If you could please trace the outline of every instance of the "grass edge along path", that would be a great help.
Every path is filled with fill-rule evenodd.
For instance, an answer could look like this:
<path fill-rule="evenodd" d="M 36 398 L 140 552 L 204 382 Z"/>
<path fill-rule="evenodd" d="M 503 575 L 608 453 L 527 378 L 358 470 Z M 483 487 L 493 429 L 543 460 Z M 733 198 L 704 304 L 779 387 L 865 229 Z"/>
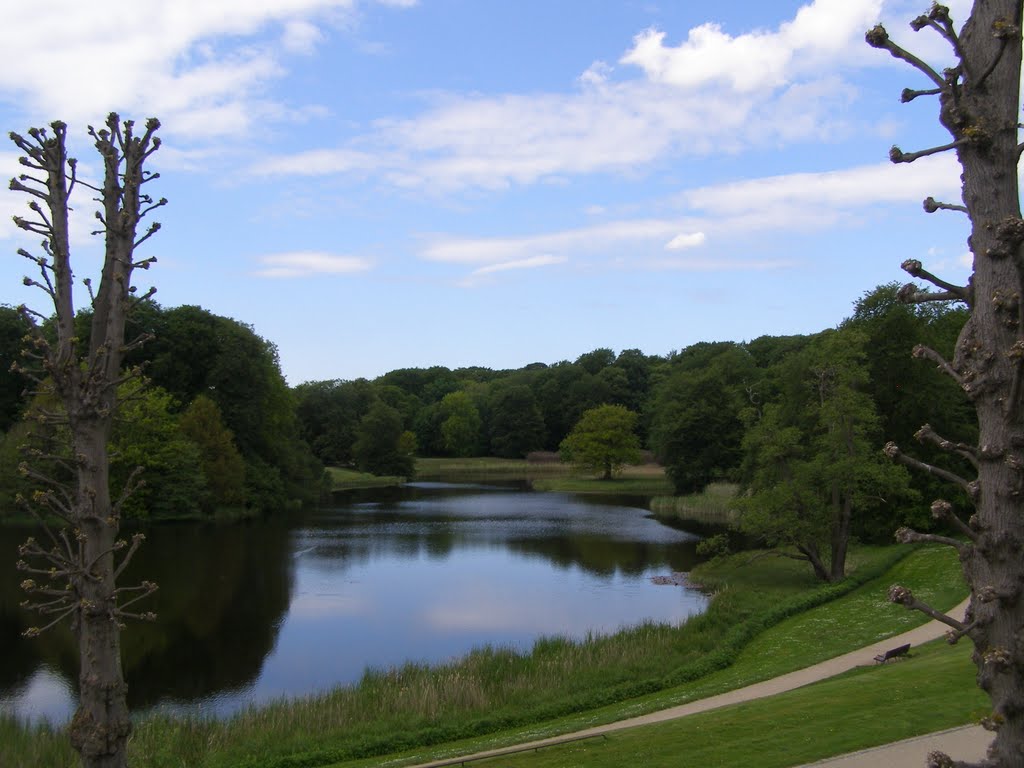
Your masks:
<path fill-rule="evenodd" d="M 681 718 L 609 733 L 605 738 L 563 744 L 501 757 L 502 768 L 549 768 L 583 764 L 591 768 L 617 768 L 624 765 L 664 766 L 689 765 L 713 765 L 717 768 L 788 768 L 970 723 L 987 711 L 987 699 L 975 684 L 969 643 L 950 647 L 941 639 L 917 647 L 910 659 L 889 665 L 860 666 L 836 676 L 763 699 L 740 703 Z"/>

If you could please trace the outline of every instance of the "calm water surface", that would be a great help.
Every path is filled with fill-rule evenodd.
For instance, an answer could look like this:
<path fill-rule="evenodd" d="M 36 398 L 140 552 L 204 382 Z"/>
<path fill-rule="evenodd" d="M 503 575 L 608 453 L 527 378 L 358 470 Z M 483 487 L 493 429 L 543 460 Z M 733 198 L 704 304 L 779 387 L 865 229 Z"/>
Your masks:
<path fill-rule="evenodd" d="M 297 523 L 277 519 L 232 526 L 172 525 L 151 528 L 131 579 L 149 578 L 161 584 L 151 607 L 160 614 L 156 625 L 132 625 L 122 639 L 132 709 L 160 707 L 227 714 L 254 702 L 306 694 L 358 680 L 366 666 L 389 667 L 409 661 L 437 662 L 456 657 L 487 643 L 527 650 L 539 636 L 558 634 L 579 638 L 647 620 L 674 623 L 705 608 L 705 596 L 687 587 L 655 585 L 651 577 L 690 569 L 698 536 L 660 523 L 643 510 L 606 499 L 475 486 L 420 484 L 405 489 L 351 496 L 343 503 L 317 512 Z M 76 659 L 69 632 L 51 632 L 32 642 L 18 636 L 34 619 L 18 609 L 20 575 L 13 569 L 14 550 L 27 533 L 0 528 L 0 708 L 26 716 L 63 720 L 72 713 Z"/>

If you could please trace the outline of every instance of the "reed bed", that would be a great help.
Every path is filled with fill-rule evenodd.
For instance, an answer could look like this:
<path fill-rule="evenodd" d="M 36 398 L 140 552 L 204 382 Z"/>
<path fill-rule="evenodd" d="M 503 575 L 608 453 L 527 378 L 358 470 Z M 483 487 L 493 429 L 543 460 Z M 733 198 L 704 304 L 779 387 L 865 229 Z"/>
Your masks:
<path fill-rule="evenodd" d="M 725 527 L 735 528 L 739 526 L 740 515 L 735 502 L 737 486 L 731 483 L 711 483 L 702 493 L 682 496 L 659 496 L 651 500 L 650 505 L 651 510 L 657 517 L 696 522 Z"/>

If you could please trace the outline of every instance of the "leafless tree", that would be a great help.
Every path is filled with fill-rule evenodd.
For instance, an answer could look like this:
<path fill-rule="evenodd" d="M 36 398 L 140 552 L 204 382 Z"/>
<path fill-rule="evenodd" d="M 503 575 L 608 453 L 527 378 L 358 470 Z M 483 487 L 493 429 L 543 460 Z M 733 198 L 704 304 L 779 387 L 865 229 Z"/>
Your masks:
<path fill-rule="evenodd" d="M 962 204 L 924 200 L 926 212 L 949 211 L 969 217 L 974 268 L 967 285 L 953 285 L 928 272 L 918 260 L 906 260 L 902 266 L 911 276 L 932 285 L 925 290 L 912 282 L 901 291 L 901 299 L 912 302 L 959 300 L 970 308 L 970 316 L 960 336 L 951 362 L 933 350 L 918 346 L 914 355 L 931 361 L 958 383 L 977 411 L 979 434 L 976 446 L 946 439 L 925 425 L 916 437 L 960 457 L 966 470 L 962 475 L 920 462 L 890 442 L 885 452 L 906 465 L 937 474 L 962 489 L 974 509 L 965 523 L 948 500 L 936 500 L 931 507 L 934 515 L 949 522 L 960 535 L 952 537 L 900 529 L 896 537 L 903 542 L 933 541 L 957 548 L 972 598 L 965 619 L 960 622 L 919 601 L 909 590 L 895 584 L 888 593 L 892 601 L 924 612 L 950 625 L 950 643 L 967 636 L 973 643 L 978 685 L 991 697 L 992 712 L 982 723 L 996 734 L 986 759 L 975 765 L 956 761 L 941 753 L 929 754 L 928 766 L 1024 766 L 1024 522 L 1022 500 L 1024 489 L 1024 305 L 1020 299 L 1024 285 L 1024 231 L 1018 191 L 1018 163 L 1023 147 L 1018 138 L 1022 0 L 975 0 L 970 17 L 958 33 L 947 7 L 937 4 L 910 24 L 913 29 L 935 32 L 949 44 L 955 65 L 939 70 L 892 41 L 880 24 L 866 34 L 868 43 L 911 65 L 930 82 L 924 90 L 903 90 L 904 103 L 923 96 L 938 96 L 940 122 L 953 137 L 949 144 L 908 153 L 894 146 L 889 158 L 903 164 L 934 153 L 955 151 L 962 167 Z"/>
<path fill-rule="evenodd" d="M 31 637 L 69 618 L 78 643 L 80 666 L 78 706 L 70 727 L 70 739 L 88 768 L 118 768 L 127 764 L 126 747 L 131 728 L 120 651 L 120 633 L 126 618 L 154 618 L 152 614 L 136 613 L 134 604 L 157 588 L 150 582 L 128 588 L 116 583 L 144 538 L 138 533 L 129 543 L 119 538 L 121 507 L 138 482 L 134 477 L 114 500 L 109 485 L 108 444 L 116 408 L 118 385 L 139 373 L 122 371 L 123 356 L 146 338 L 125 339 L 126 318 L 137 299 L 131 284 L 135 269 L 146 269 L 155 259 L 135 260 L 134 250 L 160 228 L 155 222 L 139 235 L 140 220 L 167 200 L 154 201 L 142 187 L 159 176 L 144 170 L 145 161 L 160 147 L 157 119 L 148 120 L 142 133 L 112 112 L 101 130 L 88 129 L 103 162 L 103 186 L 93 186 L 78 177 L 76 160 L 67 156 L 65 124 L 56 121 L 47 129 L 30 129 L 27 138 L 12 132 L 9 136 L 22 153 L 23 173 L 10 181 L 10 189 L 30 196 L 31 217 L 14 219 L 19 228 L 42 237 L 42 256 L 18 250 L 38 268 L 38 278 L 24 278 L 24 284 L 41 289 L 52 303 L 52 315 L 21 307 L 33 330 L 22 369 L 34 382 L 41 401 L 55 404 L 35 411 L 42 428 L 63 439 L 30 449 L 20 470 L 42 488 L 27 503 L 44 522 L 45 542 L 29 539 L 20 549 L 19 569 L 29 576 L 21 584 L 31 597 L 22 604 L 43 614 L 46 625 L 25 631 Z M 99 205 L 96 215 L 106 245 L 98 289 L 86 278 L 92 312 L 90 337 L 87 344 L 76 335 L 69 229 L 70 200 L 77 186 L 92 190 Z"/>

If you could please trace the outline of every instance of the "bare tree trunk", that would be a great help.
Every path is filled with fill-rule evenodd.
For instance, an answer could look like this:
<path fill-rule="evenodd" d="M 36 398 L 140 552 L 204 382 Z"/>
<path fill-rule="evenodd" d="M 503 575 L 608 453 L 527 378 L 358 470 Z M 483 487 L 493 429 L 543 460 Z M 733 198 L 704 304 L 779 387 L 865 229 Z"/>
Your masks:
<path fill-rule="evenodd" d="M 25 283 L 42 289 L 52 301 L 57 340 L 49 343 L 34 320 L 46 316 L 22 307 L 34 330 L 33 351 L 25 352 L 41 369 L 23 368 L 41 391 L 54 393 L 61 410 L 39 412 L 40 420 L 70 433 L 70 450 L 57 445 L 49 452 L 32 452 L 24 471 L 48 490 L 35 497 L 51 548 L 45 548 L 30 538 L 19 553 L 49 563 L 48 569 L 20 560 L 18 569 L 48 579 L 44 585 L 27 578 L 21 585 L 31 595 L 41 595 L 31 607 L 56 618 L 42 628 L 31 628 L 25 633 L 32 637 L 69 617 L 79 645 L 80 702 L 70 727 L 70 739 L 87 768 L 121 768 L 127 765 L 127 742 L 131 729 L 121 657 L 120 632 L 127 618 L 155 619 L 155 615 L 132 613 L 125 609 L 157 588 L 148 581 L 137 587 L 117 587 L 117 580 L 144 537 L 138 533 L 129 544 L 118 538 L 121 506 L 134 487 L 134 475 L 115 503 L 110 496 L 108 444 L 117 403 L 117 386 L 139 372 L 121 372 L 123 354 L 146 338 L 125 344 L 125 321 L 135 301 L 131 280 L 134 269 L 148 267 L 152 260 L 134 261 L 134 249 L 160 228 L 155 223 L 139 238 L 137 224 L 151 210 L 163 205 L 142 192 L 142 185 L 157 176 L 143 172 L 144 162 L 161 144 L 154 134 L 160 123 L 150 119 L 142 136 L 135 135 L 133 123 L 111 113 L 103 130 L 89 129 L 105 166 L 103 188 L 90 187 L 99 194 L 104 209 L 97 214 L 106 245 L 100 284 L 92 302 L 93 319 L 89 350 L 83 354 L 76 333 L 68 228 L 69 199 L 78 181 L 75 161 L 66 154 L 66 126 L 52 123 L 53 134 L 33 128 L 28 139 L 12 133 L 11 138 L 25 154 L 21 163 L 34 171 L 11 181 L 11 188 L 37 198 L 30 203 L 35 219 L 14 218 L 20 228 L 44 236 L 45 258 L 18 251 L 39 267 L 40 280 L 25 279 Z M 67 527 L 54 531 L 47 523 L 55 515 Z M 53 466 L 73 475 L 66 483 Z M 114 553 L 129 547 L 118 565 Z"/>
<path fill-rule="evenodd" d="M 911 25 L 916 29 L 934 29 L 950 43 L 958 63 L 955 68 L 936 70 L 893 43 L 880 25 L 868 33 L 868 42 L 911 64 L 930 79 L 934 87 L 924 91 L 904 91 L 904 102 L 923 95 L 939 95 L 940 121 L 954 137 L 951 145 L 907 154 L 894 147 L 890 154 L 893 162 L 909 162 L 933 152 L 955 149 L 963 170 L 962 205 L 925 200 L 926 211 L 951 210 L 968 214 L 972 226 L 969 244 L 974 255 L 974 272 L 969 286 L 954 286 L 930 274 L 914 259 L 903 263 L 905 271 L 942 289 L 934 293 L 911 283 L 900 292 L 906 301 L 960 300 L 967 303 L 972 313 L 961 334 L 952 364 L 930 349 L 917 347 L 915 355 L 931 360 L 959 383 L 976 408 L 980 433 L 976 448 L 940 439 L 927 427 L 918 436 L 965 458 L 976 477 L 971 479 L 921 463 L 890 443 L 886 453 L 908 465 L 938 474 L 964 489 L 976 507 L 968 525 L 961 522 L 947 501 L 935 501 L 932 512 L 959 530 L 963 538 L 951 538 L 902 529 L 896 534 L 901 541 L 940 541 L 958 548 L 972 598 L 964 624 L 944 616 L 951 643 L 966 635 L 973 641 L 978 684 L 991 697 L 992 713 L 982 723 L 997 733 L 987 758 L 978 766 L 1024 766 L 1024 533 L 1021 516 L 1021 494 L 1024 489 L 1024 420 L 1021 385 L 1024 368 L 1024 311 L 1022 307 L 1024 222 L 1021 218 L 1017 173 L 1019 157 L 1018 132 L 1021 55 L 1021 0 L 976 0 L 970 17 L 958 36 L 946 9 L 937 5 Z M 902 587 L 893 586 L 890 598 L 911 608 L 937 614 Z M 936 753 L 929 757 L 929 766 L 968 765 Z"/>

